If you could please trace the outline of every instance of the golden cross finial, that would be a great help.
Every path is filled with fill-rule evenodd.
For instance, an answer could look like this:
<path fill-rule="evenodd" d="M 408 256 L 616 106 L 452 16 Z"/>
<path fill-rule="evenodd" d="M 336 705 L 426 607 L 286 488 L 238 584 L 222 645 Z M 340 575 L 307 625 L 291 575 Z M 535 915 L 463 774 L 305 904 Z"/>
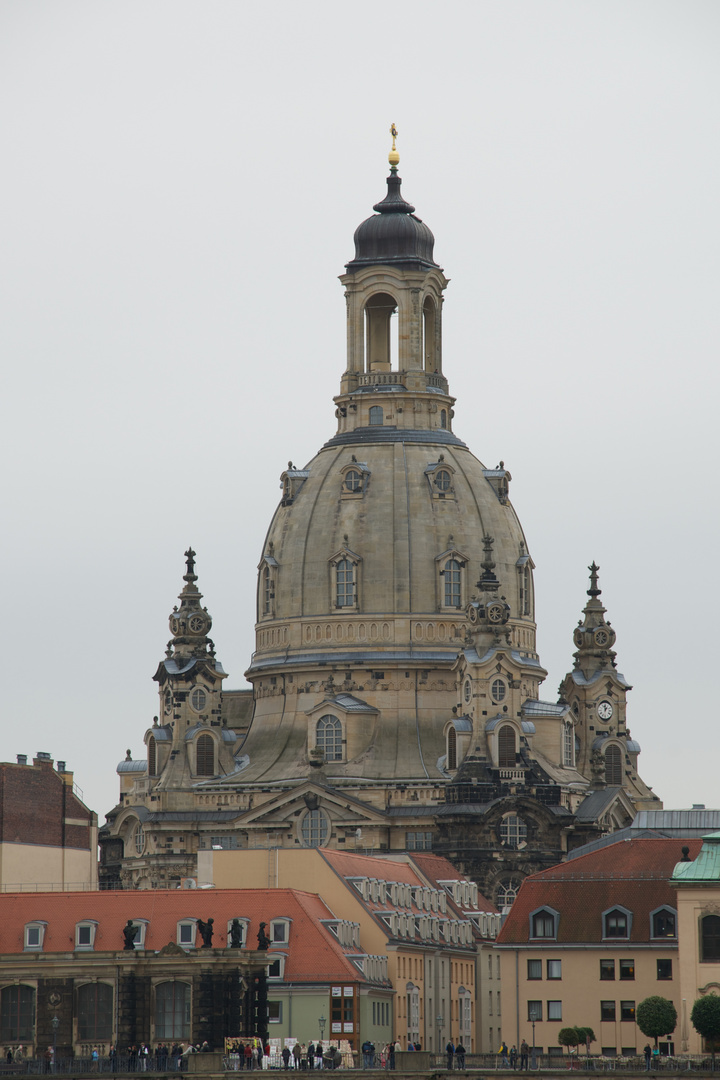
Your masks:
<path fill-rule="evenodd" d="M 392 148 L 389 154 L 388 159 L 392 169 L 395 169 L 399 163 L 399 154 L 396 148 L 395 142 L 398 132 L 393 122 L 389 130 L 392 137 Z"/>

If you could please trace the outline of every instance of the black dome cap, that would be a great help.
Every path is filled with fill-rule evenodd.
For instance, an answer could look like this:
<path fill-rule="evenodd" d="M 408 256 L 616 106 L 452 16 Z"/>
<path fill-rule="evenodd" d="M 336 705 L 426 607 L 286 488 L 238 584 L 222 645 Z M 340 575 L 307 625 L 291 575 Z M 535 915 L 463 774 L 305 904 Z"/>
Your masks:
<path fill-rule="evenodd" d="M 438 268 L 433 258 L 434 237 L 430 229 L 414 213 L 415 207 L 404 199 L 401 193 L 401 179 L 393 167 L 387 181 L 388 191 L 385 198 L 372 208 L 378 212 L 361 223 L 354 233 L 355 258 L 346 265 L 347 271 L 351 273 L 365 266 L 380 264 L 394 265 L 404 269 L 425 269 Z"/>

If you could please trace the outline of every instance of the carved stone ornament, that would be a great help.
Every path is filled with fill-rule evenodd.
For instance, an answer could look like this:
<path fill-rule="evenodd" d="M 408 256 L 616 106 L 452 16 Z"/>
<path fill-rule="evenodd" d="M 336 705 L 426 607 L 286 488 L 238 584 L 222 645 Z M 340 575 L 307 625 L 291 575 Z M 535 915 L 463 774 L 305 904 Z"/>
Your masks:
<path fill-rule="evenodd" d="M 163 956 L 168 956 L 187 955 L 185 950 L 175 942 L 170 941 L 160 949 L 158 955 Z"/>
<path fill-rule="evenodd" d="M 48 1003 L 54 1008 L 60 1005 L 61 1001 L 61 995 L 56 992 L 52 992 L 48 997 Z"/>
<path fill-rule="evenodd" d="M 708 914 L 720 914 L 720 904 L 712 902 L 709 902 L 704 904 L 701 910 L 701 917 Z"/>
<path fill-rule="evenodd" d="M 710 992 L 716 992 L 720 990 L 720 983 L 716 982 L 708 982 L 705 986 L 699 987 L 699 992 L 702 996 Z"/>

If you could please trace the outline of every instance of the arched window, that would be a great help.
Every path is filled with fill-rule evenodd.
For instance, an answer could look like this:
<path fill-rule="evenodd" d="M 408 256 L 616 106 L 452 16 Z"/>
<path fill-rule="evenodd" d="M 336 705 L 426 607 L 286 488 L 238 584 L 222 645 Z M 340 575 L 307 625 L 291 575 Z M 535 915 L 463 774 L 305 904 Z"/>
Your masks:
<path fill-rule="evenodd" d="M 154 736 L 150 736 L 148 743 L 148 775 L 152 777 L 157 776 L 157 765 L 156 742 Z"/>
<path fill-rule="evenodd" d="M 340 560 L 337 564 L 336 569 L 336 606 L 340 608 L 345 607 L 353 607 L 355 603 L 355 568 L 353 563 L 349 559 L 345 558 Z"/>
<path fill-rule="evenodd" d="M 355 492 L 360 490 L 362 486 L 362 477 L 360 473 L 357 469 L 348 469 L 344 475 L 344 488 L 349 492 Z"/>
<path fill-rule="evenodd" d="M 439 491 L 446 492 L 450 489 L 451 483 L 451 473 L 446 469 L 440 469 L 435 473 L 434 482 Z"/>
<path fill-rule="evenodd" d="M 268 615 L 271 611 L 271 577 L 270 568 L 266 566 L 263 573 L 263 613 Z"/>
<path fill-rule="evenodd" d="M 321 810 L 315 809 L 307 812 L 302 821 L 301 827 L 302 841 L 304 847 L 320 847 L 327 842 L 329 831 L 329 825 L 328 818 Z"/>
<path fill-rule="evenodd" d="M 501 910 L 505 907 L 511 906 L 517 896 L 521 883 L 521 879 L 516 878 L 510 878 L 500 883 L 496 892 L 496 905 Z M 491 956 L 489 959 L 490 963 L 492 962 Z"/>
<path fill-rule="evenodd" d="M 445 597 L 444 606 L 459 608 L 461 605 L 461 570 L 460 563 L 454 559 L 450 559 L 445 563 L 444 572 L 444 591 Z"/>
<path fill-rule="evenodd" d="M 36 992 L 34 988 L 23 985 L 5 986 L 0 993 L 0 1040 L 5 1043 L 23 1041 L 33 1042 L 35 1035 L 35 1014 Z"/>
<path fill-rule="evenodd" d="M 77 993 L 78 1027 L 78 1039 L 82 1041 L 107 1040 L 111 1038 L 113 1027 L 113 989 L 110 985 L 103 983 L 88 983 L 79 987 Z"/>
<path fill-rule="evenodd" d="M 383 412 L 383 408 L 380 406 L 372 406 L 369 410 L 369 424 L 372 426 L 382 426 L 384 421 Z"/>
<path fill-rule="evenodd" d="M 720 960 L 720 916 L 714 914 L 703 916 L 701 923 L 701 930 L 702 950 L 701 957 L 702 961 L 715 961 Z"/>
<path fill-rule="evenodd" d="M 337 717 L 330 715 L 325 715 L 318 720 L 316 728 L 316 746 L 323 752 L 323 756 L 326 761 L 342 761 L 342 729 L 340 721 Z"/>
<path fill-rule="evenodd" d="M 196 745 L 196 774 L 200 776 L 215 776 L 215 750 L 213 738 L 208 734 L 202 734 L 198 739 Z"/>
<path fill-rule="evenodd" d="M 516 737 L 515 730 L 511 726 L 506 724 L 501 727 L 498 736 L 498 764 L 500 768 L 511 768 L 515 766 L 516 762 Z"/>
<path fill-rule="evenodd" d="M 568 723 L 564 724 L 563 739 L 563 758 L 565 766 L 570 767 L 574 766 L 574 734 L 572 724 Z"/>
<path fill-rule="evenodd" d="M 436 330 L 436 308 L 432 298 L 427 296 L 423 304 L 423 319 L 422 326 L 423 332 L 424 368 L 426 372 L 433 372 L 438 368 L 437 357 Z"/>
<path fill-rule="evenodd" d="M 605 781 L 608 786 L 622 786 L 622 757 L 620 748 L 613 744 L 606 749 L 605 756 Z"/>
<path fill-rule="evenodd" d="M 512 814 L 508 814 L 500 821 L 500 839 L 503 846 L 513 849 L 518 849 L 525 846 L 527 835 L 527 827 L 523 821 L 516 815 Z"/>
<path fill-rule="evenodd" d="M 453 770 L 457 769 L 457 734 L 455 728 L 451 726 L 448 731 L 447 740 L 447 770 Z"/>
<path fill-rule="evenodd" d="M 169 981 L 158 984 L 155 988 L 155 1039 L 188 1039 L 190 1035 L 190 1017 L 191 1003 L 190 984 L 174 981 Z"/>
<path fill-rule="evenodd" d="M 397 357 L 398 320 L 393 318 L 397 310 L 397 303 L 394 297 L 385 293 L 377 293 L 370 297 L 365 307 L 366 357 L 366 371 L 389 371 Z"/>
<path fill-rule="evenodd" d="M 442 409 L 440 415 L 440 425 L 441 429 L 447 429 L 447 413 L 445 409 Z"/>

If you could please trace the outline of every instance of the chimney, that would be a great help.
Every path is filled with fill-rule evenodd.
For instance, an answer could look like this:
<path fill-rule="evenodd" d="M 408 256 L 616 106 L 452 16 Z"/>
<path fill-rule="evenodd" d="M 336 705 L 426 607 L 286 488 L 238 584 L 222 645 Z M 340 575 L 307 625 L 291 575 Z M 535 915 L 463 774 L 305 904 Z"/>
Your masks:
<path fill-rule="evenodd" d="M 56 768 L 59 773 L 63 773 L 66 772 L 66 762 L 59 759 L 56 763 Z"/>
<path fill-rule="evenodd" d="M 36 765 L 44 763 L 50 763 L 52 766 L 53 760 L 51 754 L 44 752 L 37 752 L 36 756 L 33 761 L 33 764 Z"/>
<path fill-rule="evenodd" d="M 17 765 L 27 765 L 27 754 L 17 754 Z"/>

